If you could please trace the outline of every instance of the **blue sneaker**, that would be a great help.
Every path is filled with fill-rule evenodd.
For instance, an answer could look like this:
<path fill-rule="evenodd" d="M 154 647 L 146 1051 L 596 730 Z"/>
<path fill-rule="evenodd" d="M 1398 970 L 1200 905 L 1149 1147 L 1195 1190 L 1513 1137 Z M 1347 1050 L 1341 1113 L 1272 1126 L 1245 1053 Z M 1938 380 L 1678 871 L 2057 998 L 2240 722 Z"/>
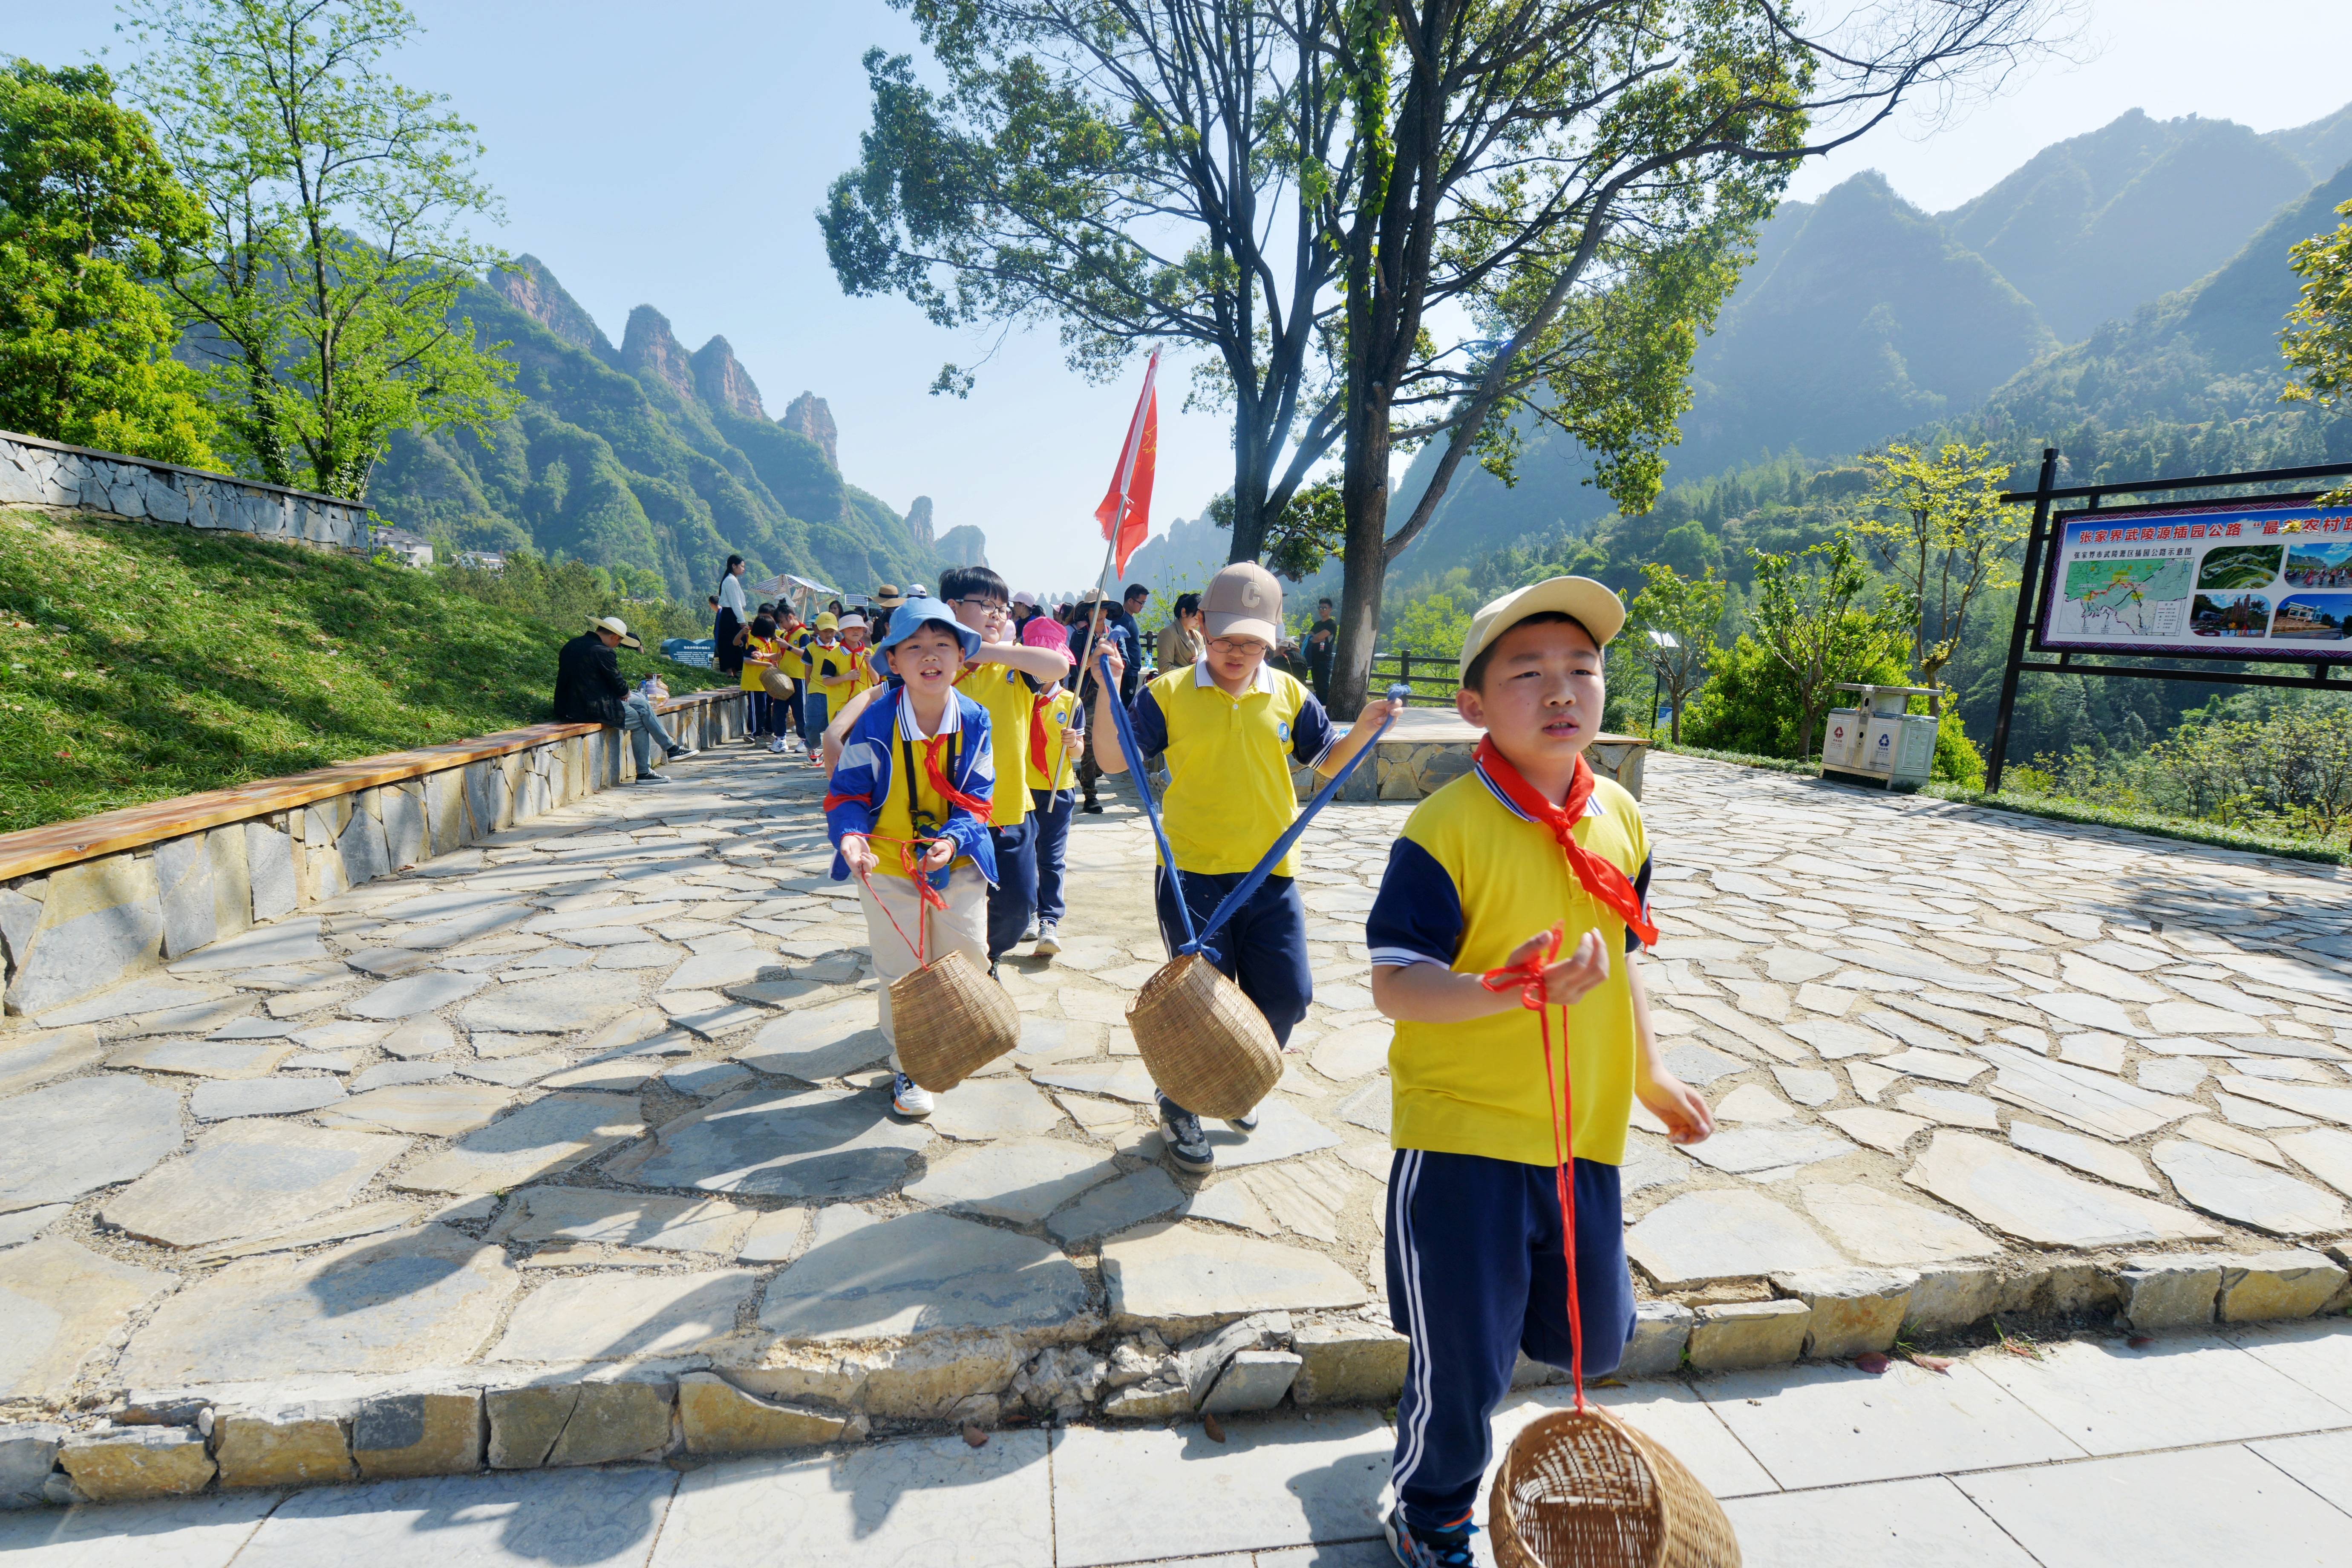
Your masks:
<path fill-rule="evenodd" d="M 1442 1531 L 1423 1531 L 1416 1534 L 1409 1531 L 1402 1518 L 1401 1508 L 1392 1509 L 1383 1521 L 1384 1532 L 1398 1563 L 1405 1568 L 1475 1568 L 1469 1542 L 1475 1527 L 1465 1521 L 1455 1529 Z"/>

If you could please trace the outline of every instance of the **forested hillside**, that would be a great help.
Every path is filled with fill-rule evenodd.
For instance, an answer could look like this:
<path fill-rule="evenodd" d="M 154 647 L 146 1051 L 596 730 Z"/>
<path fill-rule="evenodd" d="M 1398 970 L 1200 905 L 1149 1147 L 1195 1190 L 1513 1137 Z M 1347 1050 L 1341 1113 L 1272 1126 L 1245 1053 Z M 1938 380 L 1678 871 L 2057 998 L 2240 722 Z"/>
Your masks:
<path fill-rule="evenodd" d="M 2037 450 L 2045 434 L 2067 449 L 2078 477 L 2085 463 L 2117 473 L 2222 460 L 2206 454 L 2316 451 L 2320 426 L 2275 411 L 2279 320 L 2294 293 L 2285 247 L 2330 226 L 2352 150 L 2352 106 L 2307 125 L 2263 135 L 2220 120 L 2155 121 L 2136 110 L 2093 132 L 2052 145 L 1973 202 L 1932 217 L 1902 200 L 1874 173 L 1854 176 L 1813 203 L 1786 202 L 1757 235 L 1754 261 L 1693 363 L 1693 405 L 1669 458 L 1669 488 L 1794 456 L 1817 468 L 1846 465 L 1859 450 L 1913 431 L 1975 427 Z M 1612 515 L 1608 500 L 1585 483 L 1591 458 L 1574 441 L 1547 430 L 1530 433 L 1513 489 L 1478 469 L 1459 475 L 1426 535 L 1399 563 L 1393 583 L 1408 590 L 1507 544 L 1589 532 Z M 1419 497 L 1428 454 L 1400 482 L 1398 508 Z"/>
<path fill-rule="evenodd" d="M 940 555 L 929 533 L 844 479 L 837 465 L 832 417 L 822 400 L 806 394 L 776 419 L 722 336 L 688 353 L 659 312 L 646 305 L 633 311 L 618 349 L 540 261 L 527 256 L 465 295 L 462 309 L 488 342 L 506 341 L 523 405 L 480 440 L 462 431 L 398 435 L 371 481 L 368 501 L 378 517 L 456 548 L 533 550 L 656 574 L 669 595 L 695 604 L 714 586 L 727 553 L 744 554 L 755 579 L 787 570 L 852 588 L 935 578 Z M 958 539 L 961 552 L 976 554 L 983 542 Z"/>

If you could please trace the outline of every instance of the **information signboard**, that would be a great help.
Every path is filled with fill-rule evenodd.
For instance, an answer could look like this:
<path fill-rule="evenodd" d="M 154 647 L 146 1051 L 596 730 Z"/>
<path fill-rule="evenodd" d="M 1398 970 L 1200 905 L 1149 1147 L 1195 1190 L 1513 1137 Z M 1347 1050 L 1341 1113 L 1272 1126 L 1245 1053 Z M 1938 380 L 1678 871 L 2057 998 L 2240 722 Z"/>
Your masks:
<path fill-rule="evenodd" d="M 2080 512 L 2059 518 L 2038 636 L 2044 649 L 2192 658 L 2352 662 L 2352 509 L 2210 504 Z"/>

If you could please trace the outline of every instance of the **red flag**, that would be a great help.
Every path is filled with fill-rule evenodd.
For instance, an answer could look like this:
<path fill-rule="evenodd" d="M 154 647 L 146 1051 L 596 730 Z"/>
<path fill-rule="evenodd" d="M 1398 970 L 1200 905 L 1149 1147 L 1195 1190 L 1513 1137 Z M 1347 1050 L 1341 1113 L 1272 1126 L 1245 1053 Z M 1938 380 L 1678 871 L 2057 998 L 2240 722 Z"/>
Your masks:
<path fill-rule="evenodd" d="M 1105 541 L 1112 542 L 1116 573 L 1123 576 L 1131 554 L 1143 543 L 1148 532 L 1150 506 L 1155 473 L 1158 430 L 1155 381 L 1159 352 L 1154 350 L 1148 363 L 1145 380 L 1111 483 L 1096 512 Z"/>

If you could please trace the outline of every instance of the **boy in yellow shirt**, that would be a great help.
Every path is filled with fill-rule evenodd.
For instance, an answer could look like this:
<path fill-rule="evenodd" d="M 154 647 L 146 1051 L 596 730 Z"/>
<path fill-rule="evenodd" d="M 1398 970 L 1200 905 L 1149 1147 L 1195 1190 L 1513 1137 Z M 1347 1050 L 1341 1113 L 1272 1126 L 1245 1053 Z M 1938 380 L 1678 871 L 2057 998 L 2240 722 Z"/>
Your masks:
<path fill-rule="evenodd" d="M 1341 738 L 1311 691 L 1266 662 L 1282 632 L 1280 582 L 1256 563 L 1236 563 L 1219 570 L 1202 595 L 1205 638 L 1203 657 L 1142 685 L 1127 706 L 1129 726 L 1142 758 L 1165 752 L 1170 778 L 1160 809 L 1173 863 L 1158 868 L 1154 899 L 1164 942 L 1172 954 L 1184 939 L 1186 910 L 1196 931 L 1289 827 L 1298 814 L 1295 764 L 1334 776 L 1381 731 L 1394 704 L 1384 699 L 1366 703 L 1348 734 Z M 1277 1043 L 1285 1044 L 1313 1000 L 1305 908 L 1295 880 L 1298 853 L 1294 846 L 1213 938 L 1214 963 L 1261 1012 Z M 1107 775 L 1129 766 L 1111 708 L 1126 666 L 1110 636 L 1101 635 L 1087 651 L 1098 670 L 1094 724 L 1097 764 Z M 1213 1168 L 1213 1151 L 1197 1114 L 1160 1093 L 1157 1105 L 1170 1160 L 1181 1170 L 1198 1175 Z M 1244 1133 L 1255 1126 L 1255 1110 L 1228 1123 Z"/>
<path fill-rule="evenodd" d="M 1037 897 L 1034 924 L 1034 955 L 1049 958 L 1060 952 L 1057 927 L 1066 911 L 1064 886 L 1067 840 L 1075 804 L 1076 770 L 1086 737 L 1071 725 L 1077 710 L 1076 693 L 1059 681 L 1048 684 L 1039 695 L 1030 732 L 1028 777 L 1036 825 Z M 1066 629 L 1045 615 L 1035 615 L 1021 628 L 1020 640 L 1027 646 L 1066 652 Z"/>
<path fill-rule="evenodd" d="M 1461 655 L 1457 711 L 1485 731 L 1473 768 L 1421 803 L 1395 845 L 1367 927 L 1375 1005 L 1398 1023 L 1390 1054 L 1394 1151 L 1384 1245 L 1393 1325 L 1411 1341 L 1409 1377 L 1397 1414 L 1389 1543 L 1407 1568 L 1468 1568 L 1471 1511 L 1491 1449 L 1490 1422 L 1520 1352 L 1599 1378 L 1616 1367 L 1634 1325 L 1618 1175 L 1636 1098 L 1685 1145 L 1712 1132 L 1706 1104 L 1661 1062 L 1634 955 L 1656 938 L 1646 910 L 1651 853 L 1637 803 L 1583 758 L 1603 712 L 1602 650 L 1625 620 L 1616 595 L 1591 579 L 1559 576 L 1504 595 L 1477 613 Z M 1580 1306 L 1574 1332 L 1566 1301 L 1571 1246 Z M 1572 1152 L 1567 1214 L 1557 1172 Z"/>

